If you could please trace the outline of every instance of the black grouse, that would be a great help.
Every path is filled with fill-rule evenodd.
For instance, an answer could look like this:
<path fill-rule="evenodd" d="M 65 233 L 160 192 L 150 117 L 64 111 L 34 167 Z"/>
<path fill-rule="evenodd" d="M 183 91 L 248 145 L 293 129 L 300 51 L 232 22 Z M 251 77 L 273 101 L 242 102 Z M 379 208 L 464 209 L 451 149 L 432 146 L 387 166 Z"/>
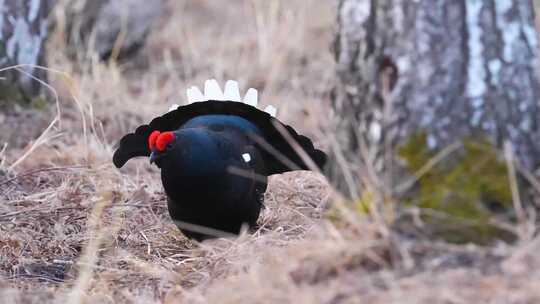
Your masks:
<path fill-rule="evenodd" d="M 263 112 L 257 108 L 257 91 L 253 88 L 248 90 L 241 103 L 237 81 L 228 81 L 223 93 L 216 80 L 206 80 L 204 94 L 195 86 L 187 90 L 189 104 L 185 106 L 174 106 L 165 114 L 152 120 L 149 124 L 140 126 L 134 132 L 124 136 L 113 156 L 113 162 L 118 169 L 133 157 L 146 156 L 161 169 L 161 178 L 168 201 L 169 215 L 185 235 L 198 240 L 227 234 L 238 234 L 244 224 L 253 227 L 258 219 L 267 185 L 267 176 L 294 170 L 306 170 L 311 169 L 305 161 L 307 155 L 321 169 L 328 158 L 325 153 L 314 148 L 310 139 L 297 133 L 292 127 L 285 125 L 274 118 L 277 109 L 269 105 Z"/>

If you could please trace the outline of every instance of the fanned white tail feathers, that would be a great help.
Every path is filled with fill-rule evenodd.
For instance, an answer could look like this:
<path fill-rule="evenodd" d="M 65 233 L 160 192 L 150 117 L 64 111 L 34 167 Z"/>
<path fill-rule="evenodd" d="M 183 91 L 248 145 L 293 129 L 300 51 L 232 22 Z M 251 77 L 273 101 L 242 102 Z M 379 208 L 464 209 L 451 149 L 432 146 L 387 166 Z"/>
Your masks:
<path fill-rule="evenodd" d="M 243 102 L 244 103 L 250 105 L 254 107 L 257 107 L 258 103 L 258 92 L 257 90 L 253 88 L 249 88 L 244 97 Z"/>
<path fill-rule="evenodd" d="M 190 99 L 190 103 L 193 102 L 206 101 L 205 97 L 201 92 L 198 87 L 194 86 L 190 87 L 192 88 L 187 89 L 187 96 L 189 101 Z"/>
<path fill-rule="evenodd" d="M 229 80 L 226 82 L 224 94 L 224 99 L 232 101 L 239 102 L 241 101 L 240 93 L 238 83 L 237 81 Z"/>
<path fill-rule="evenodd" d="M 169 107 L 168 112 L 170 112 L 176 110 L 179 106 L 178 104 L 173 104 Z"/>
<path fill-rule="evenodd" d="M 218 100 L 223 101 L 224 99 L 224 95 L 218 83 L 215 79 L 205 80 L 204 92 L 204 96 L 206 100 Z"/>
<path fill-rule="evenodd" d="M 241 98 L 238 81 L 228 80 L 225 85 L 224 91 L 222 91 L 218 83 L 215 79 L 205 80 L 204 95 L 198 87 L 194 86 L 188 88 L 186 92 L 189 103 L 212 100 L 242 102 L 253 107 L 257 107 L 258 103 L 258 91 L 252 87 L 248 89 L 243 99 Z M 272 116 L 275 117 L 277 113 L 276 107 L 269 105 L 263 110 Z M 175 110 L 179 106 L 175 104 L 170 107 L 169 111 Z"/>
<path fill-rule="evenodd" d="M 269 105 L 263 110 L 272 116 L 275 117 L 277 112 L 277 108 L 271 105 Z"/>

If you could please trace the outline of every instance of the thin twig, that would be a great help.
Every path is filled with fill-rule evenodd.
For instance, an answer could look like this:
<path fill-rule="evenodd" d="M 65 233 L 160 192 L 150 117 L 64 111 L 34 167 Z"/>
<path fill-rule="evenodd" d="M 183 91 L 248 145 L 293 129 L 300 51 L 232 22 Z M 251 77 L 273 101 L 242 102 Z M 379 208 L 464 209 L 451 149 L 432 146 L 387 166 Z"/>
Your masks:
<path fill-rule="evenodd" d="M 508 175 L 512 199 L 517 218 L 520 224 L 524 225 L 527 219 L 526 215 L 521 199 L 518 186 L 516 170 L 514 164 L 514 154 L 512 144 L 508 141 L 504 141 L 504 154 L 507 165 Z"/>
<path fill-rule="evenodd" d="M 454 152 L 462 146 L 461 142 L 456 142 L 446 147 L 432 158 L 416 172 L 412 178 L 398 185 L 395 190 L 397 194 L 402 194 L 407 191 L 422 177 L 431 170 L 434 166 Z"/>

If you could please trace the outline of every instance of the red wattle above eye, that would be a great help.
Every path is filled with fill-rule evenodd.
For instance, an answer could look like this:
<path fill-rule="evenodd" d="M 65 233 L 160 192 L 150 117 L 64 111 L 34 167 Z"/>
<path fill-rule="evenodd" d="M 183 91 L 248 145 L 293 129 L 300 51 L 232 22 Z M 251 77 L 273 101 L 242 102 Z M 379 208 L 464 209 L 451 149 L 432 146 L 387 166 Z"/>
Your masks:
<path fill-rule="evenodd" d="M 148 138 L 148 146 L 150 150 L 153 150 L 155 148 L 156 144 L 156 142 L 158 138 L 161 133 L 162 132 L 155 130 L 157 131 L 153 131 Z"/>
<path fill-rule="evenodd" d="M 174 133 L 170 131 L 166 132 L 164 132 L 159 135 L 156 141 L 155 146 L 156 144 L 156 149 L 161 152 L 165 151 L 167 144 L 168 144 L 174 140 Z"/>

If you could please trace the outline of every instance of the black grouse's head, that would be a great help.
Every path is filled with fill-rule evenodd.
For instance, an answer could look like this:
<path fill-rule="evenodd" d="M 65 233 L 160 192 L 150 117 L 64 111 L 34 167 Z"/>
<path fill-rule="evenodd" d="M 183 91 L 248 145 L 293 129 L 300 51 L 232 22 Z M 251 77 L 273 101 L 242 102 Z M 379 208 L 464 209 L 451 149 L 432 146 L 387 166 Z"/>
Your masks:
<path fill-rule="evenodd" d="M 151 152 L 149 159 L 151 164 L 154 163 L 161 168 L 161 161 L 170 153 L 174 150 L 174 146 L 176 142 L 176 138 L 175 133 L 171 131 L 161 132 L 155 129 L 148 138 L 148 147 Z"/>

